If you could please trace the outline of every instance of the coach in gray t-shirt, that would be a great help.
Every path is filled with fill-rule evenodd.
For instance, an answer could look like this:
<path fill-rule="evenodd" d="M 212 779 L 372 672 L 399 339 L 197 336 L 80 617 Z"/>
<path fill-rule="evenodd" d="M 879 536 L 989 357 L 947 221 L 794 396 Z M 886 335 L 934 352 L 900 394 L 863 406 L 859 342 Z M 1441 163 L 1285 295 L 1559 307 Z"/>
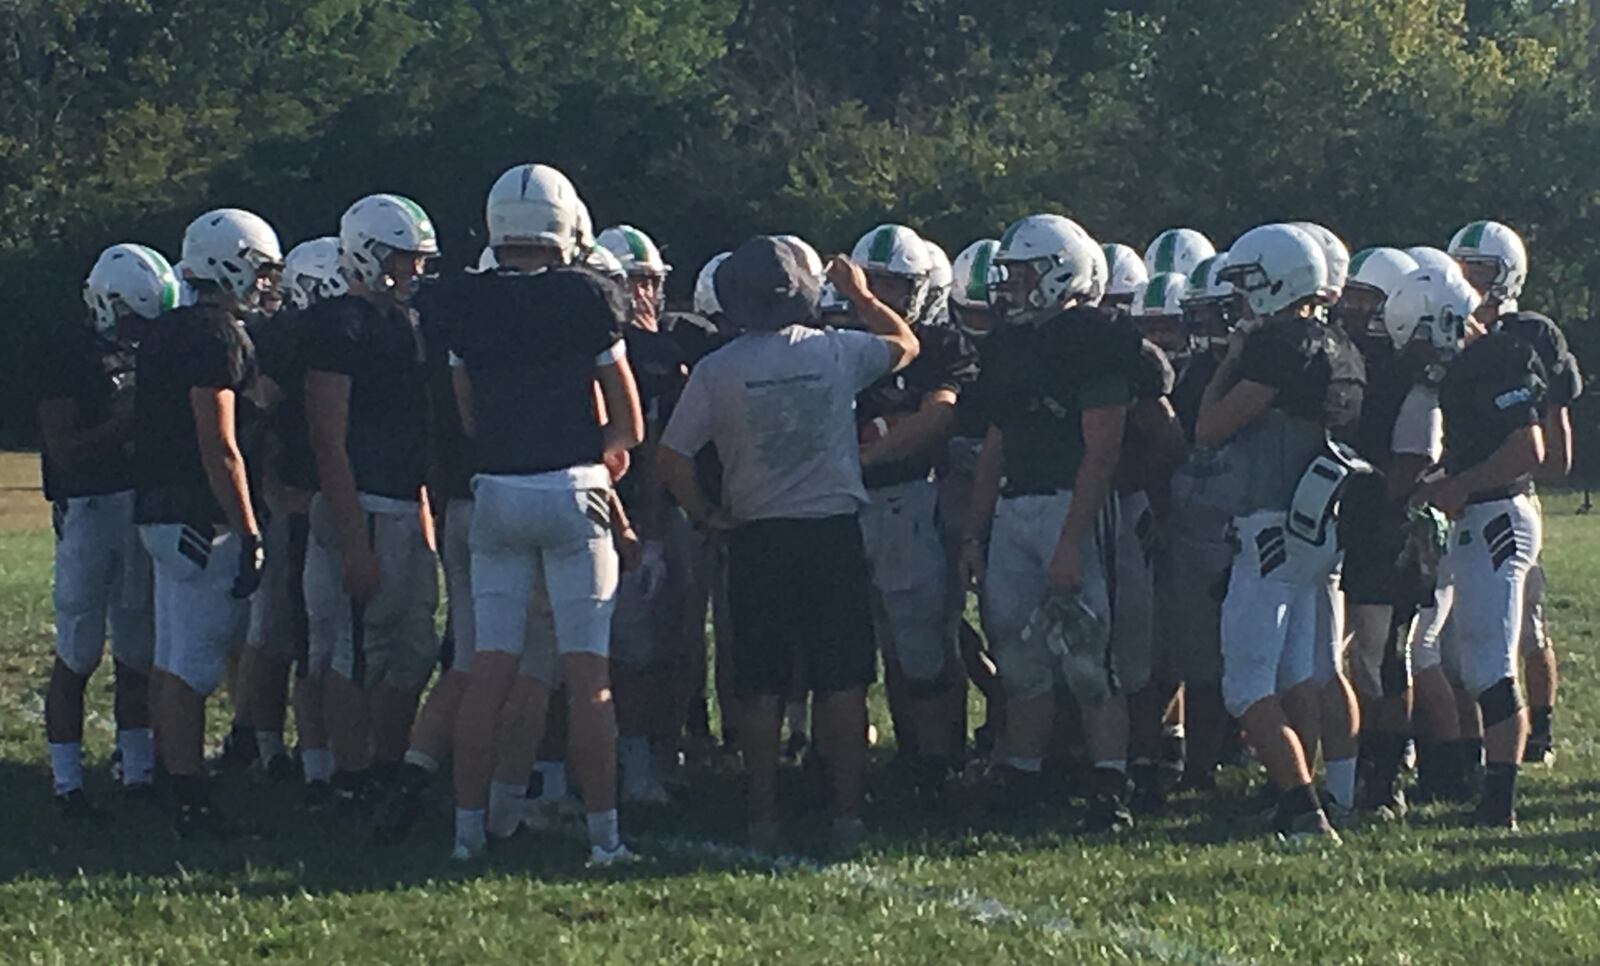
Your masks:
<path fill-rule="evenodd" d="M 867 501 L 861 477 L 853 410 L 855 395 L 879 378 L 908 364 L 918 353 L 918 339 L 905 321 L 871 294 L 862 270 L 841 256 L 829 262 L 827 276 L 851 303 L 867 331 L 813 329 L 820 280 L 808 273 L 798 252 L 784 240 L 762 236 L 746 242 L 716 270 L 715 287 L 726 317 L 744 333 L 697 364 L 660 442 L 660 475 L 696 525 L 727 531 L 733 679 L 743 706 L 738 730 L 750 775 L 752 836 L 763 846 L 775 844 L 775 788 L 781 705 L 799 665 L 805 687 L 816 693 L 817 740 L 832 774 L 836 813 L 835 836 L 841 846 L 855 843 L 862 833 L 858 812 L 865 764 L 865 690 L 876 675 L 867 568 L 856 513 Z M 724 507 L 711 506 L 694 478 L 693 457 L 708 444 L 715 446 L 723 466 Z"/>

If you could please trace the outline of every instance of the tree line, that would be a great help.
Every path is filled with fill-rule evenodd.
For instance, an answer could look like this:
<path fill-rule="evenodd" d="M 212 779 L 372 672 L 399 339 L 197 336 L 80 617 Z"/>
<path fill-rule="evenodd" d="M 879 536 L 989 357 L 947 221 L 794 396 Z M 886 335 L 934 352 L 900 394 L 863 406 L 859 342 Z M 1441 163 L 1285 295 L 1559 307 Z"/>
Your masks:
<path fill-rule="evenodd" d="M 1443 243 L 1466 220 L 1493 216 L 1524 233 L 1533 263 L 1525 304 L 1558 318 L 1593 369 L 1588 328 L 1600 287 L 1593 231 L 1600 202 L 1600 0 L 900 0 L 313 0 L 265 4 L 218 0 L 4 0 L 0 7 L 0 265 L 8 309 L 0 330 L 0 443 L 32 439 L 26 393 L 29 345 L 81 314 L 80 282 L 102 246 L 129 239 L 155 245 L 175 259 L 183 225 L 205 208 L 226 204 L 256 209 L 277 226 L 286 244 L 332 231 L 348 202 L 378 189 L 411 195 L 435 216 L 448 264 L 473 263 L 483 243 L 482 197 L 498 172 L 522 160 L 548 161 L 570 174 L 602 225 L 626 220 L 657 236 L 678 269 L 671 291 L 684 296 L 702 260 L 756 231 L 794 232 L 836 250 L 882 219 L 904 221 L 953 250 L 1032 210 L 1066 212 L 1103 240 L 1142 245 L 1166 226 L 1193 225 L 1224 246 L 1242 230 L 1265 220 L 1306 219 L 1329 224 L 1352 245 Z"/>

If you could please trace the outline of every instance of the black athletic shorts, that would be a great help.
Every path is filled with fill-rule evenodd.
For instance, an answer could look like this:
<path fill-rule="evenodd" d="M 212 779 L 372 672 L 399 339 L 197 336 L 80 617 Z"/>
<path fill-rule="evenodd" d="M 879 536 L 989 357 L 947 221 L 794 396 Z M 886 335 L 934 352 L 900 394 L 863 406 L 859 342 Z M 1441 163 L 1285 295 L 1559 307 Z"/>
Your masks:
<path fill-rule="evenodd" d="M 876 677 L 876 659 L 870 600 L 870 579 L 858 521 L 854 514 L 814 519 L 771 519 L 749 523 L 728 534 L 728 594 L 733 635 L 732 668 L 735 690 L 747 696 L 782 696 L 790 693 L 798 662 L 803 684 L 809 691 L 834 692 L 867 687 Z"/>

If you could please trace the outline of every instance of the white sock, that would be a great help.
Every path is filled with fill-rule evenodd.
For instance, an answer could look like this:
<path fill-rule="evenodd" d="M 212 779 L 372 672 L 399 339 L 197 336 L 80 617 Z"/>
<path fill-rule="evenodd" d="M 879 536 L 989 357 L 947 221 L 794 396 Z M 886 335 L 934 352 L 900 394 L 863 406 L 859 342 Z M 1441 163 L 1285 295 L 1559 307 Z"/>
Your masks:
<path fill-rule="evenodd" d="M 52 768 L 54 793 L 59 796 L 82 788 L 82 750 L 80 742 L 52 743 L 48 744 Z"/>
<path fill-rule="evenodd" d="M 618 765 L 621 771 L 623 784 L 627 787 L 637 787 L 648 782 L 650 778 L 650 749 L 648 739 L 642 736 L 620 736 L 618 742 Z"/>
<path fill-rule="evenodd" d="M 526 812 L 526 784 L 514 784 L 492 781 L 489 788 L 488 832 L 496 838 L 503 839 L 511 837 L 520 826 Z"/>
<path fill-rule="evenodd" d="M 486 843 L 486 813 L 484 809 L 458 809 L 456 810 L 455 833 L 455 843 L 476 850 L 480 848 Z"/>
<path fill-rule="evenodd" d="M 286 754 L 284 742 L 281 731 L 256 730 L 255 736 L 260 764 L 264 765 L 275 758 Z"/>
<path fill-rule="evenodd" d="M 1115 759 L 1111 760 L 1096 761 L 1093 766 L 1097 769 L 1103 769 L 1110 770 L 1125 774 L 1127 771 L 1127 763 L 1126 759 Z"/>
<path fill-rule="evenodd" d="M 330 748 L 304 748 L 301 753 L 304 775 L 306 783 L 330 782 L 334 772 L 334 760 Z"/>
<path fill-rule="evenodd" d="M 1163 737 L 1186 738 L 1185 724 L 1181 722 L 1164 726 L 1163 733 Z"/>
<path fill-rule="evenodd" d="M 1357 758 L 1352 757 L 1325 761 L 1325 777 L 1327 789 L 1337 803 L 1346 808 L 1353 808 L 1355 804 L 1354 800 L 1356 779 Z"/>
<path fill-rule="evenodd" d="M 125 786 L 149 784 L 154 778 L 154 749 L 153 732 L 151 728 L 119 729 L 116 740 L 121 757 L 122 780 Z"/>
<path fill-rule="evenodd" d="M 435 759 L 420 750 L 408 749 L 405 753 L 403 760 L 405 764 L 413 765 L 422 769 L 431 775 L 437 773 L 439 764 Z"/>
<path fill-rule="evenodd" d="M 541 777 L 541 786 L 540 801 L 554 801 L 564 799 L 568 794 L 567 772 L 563 761 L 540 761 L 535 763 L 535 770 Z"/>
<path fill-rule="evenodd" d="M 1042 772 L 1043 757 L 1008 755 L 1005 760 L 1005 765 L 1019 771 L 1034 773 Z"/>
<path fill-rule="evenodd" d="M 612 852 L 621 845 L 618 811 L 614 808 L 604 811 L 586 813 L 586 823 L 591 844 Z"/>

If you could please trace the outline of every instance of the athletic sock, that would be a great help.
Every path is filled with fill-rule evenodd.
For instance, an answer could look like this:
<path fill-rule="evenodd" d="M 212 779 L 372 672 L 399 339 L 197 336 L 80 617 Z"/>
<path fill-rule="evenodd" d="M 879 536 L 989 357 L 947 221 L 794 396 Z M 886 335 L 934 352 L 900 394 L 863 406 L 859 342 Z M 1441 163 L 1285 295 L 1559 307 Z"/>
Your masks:
<path fill-rule="evenodd" d="M 480 850 L 486 843 L 486 813 L 484 809 L 463 809 L 457 808 L 455 820 L 455 843 L 474 851 Z"/>
<path fill-rule="evenodd" d="M 540 761 L 535 763 L 534 771 L 541 779 L 538 801 L 556 801 L 566 798 L 568 794 L 567 774 L 564 761 Z"/>
<path fill-rule="evenodd" d="M 591 844 L 607 851 L 613 851 L 621 845 L 618 811 L 614 808 L 604 811 L 590 812 L 586 814 L 586 824 Z"/>
<path fill-rule="evenodd" d="M 1552 732 L 1552 725 L 1553 707 L 1532 707 L 1530 711 L 1530 735 L 1548 738 Z"/>
<path fill-rule="evenodd" d="M 286 754 L 285 745 L 281 731 L 257 730 L 254 734 L 258 755 L 258 760 L 263 764 L 269 763 L 275 758 Z"/>
<path fill-rule="evenodd" d="M 1484 815 L 1496 819 L 1507 818 L 1514 814 L 1517 781 L 1520 767 L 1514 763 L 1491 762 L 1486 767 L 1484 787 L 1480 810 Z"/>
<path fill-rule="evenodd" d="M 1346 809 L 1351 809 L 1355 807 L 1356 757 L 1328 760 L 1325 763 L 1325 776 L 1328 792 L 1337 804 Z"/>
<path fill-rule="evenodd" d="M 54 793 L 60 796 L 82 788 L 82 751 L 81 742 L 51 742 L 49 748 L 52 769 Z"/>
<path fill-rule="evenodd" d="M 149 728 L 131 728 L 118 731 L 116 740 L 121 759 L 122 781 L 125 786 L 134 786 L 148 784 L 153 780 L 155 761 L 153 731 Z"/>
<path fill-rule="evenodd" d="M 429 775 L 437 773 L 439 766 L 439 762 L 429 755 L 421 751 L 413 749 L 407 749 L 403 759 L 405 764 L 421 769 Z"/>
<path fill-rule="evenodd" d="M 491 781 L 490 788 L 487 829 L 488 833 L 499 839 L 509 838 L 518 830 L 524 818 L 526 807 L 526 785 Z"/>
<path fill-rule="evenodd" d="M 302 765 L 306 784 L 331 782 L 334 772 L 334 760 L 330 749 L 324 748 L 302 748 L 301 753 Z"/>

